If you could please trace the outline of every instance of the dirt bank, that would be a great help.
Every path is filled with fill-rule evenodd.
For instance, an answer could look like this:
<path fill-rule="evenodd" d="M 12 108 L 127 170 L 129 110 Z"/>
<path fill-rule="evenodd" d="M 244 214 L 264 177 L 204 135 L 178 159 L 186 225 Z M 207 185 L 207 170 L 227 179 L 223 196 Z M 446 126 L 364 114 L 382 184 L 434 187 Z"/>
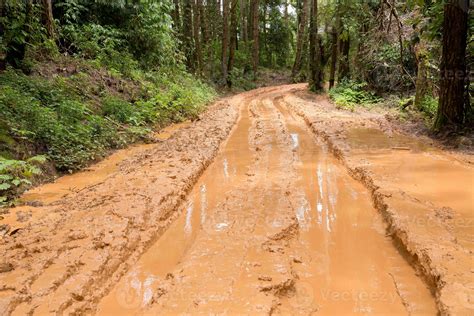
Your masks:
<path fill-rule="evenodd" d="M 362 182 L 371 192 L 374 205 L 383 215 L 388 225 L 389 232 L 402 247 L 407 250 L 420 272 L 434 288 L 439 308 L 442 314 L 463 315 L 472 313 L 474 309 L 473 299 L 474 295 L 472 258 L 474 247 L 473 235 L 474 227 L 474 173 L 471 156 L 447 153 L 431 146 L 422 140 L 395 133 L 390 123 L 381 114 L 349 112 L 338 110 L 323 96 L 314 96 L 295 90 L 295 94 L 286 95 L 283 100 L 293 111 L 303 117 L 314 133 L 326 141 L 332 151 L 348 169 L 353 177 Z"/>

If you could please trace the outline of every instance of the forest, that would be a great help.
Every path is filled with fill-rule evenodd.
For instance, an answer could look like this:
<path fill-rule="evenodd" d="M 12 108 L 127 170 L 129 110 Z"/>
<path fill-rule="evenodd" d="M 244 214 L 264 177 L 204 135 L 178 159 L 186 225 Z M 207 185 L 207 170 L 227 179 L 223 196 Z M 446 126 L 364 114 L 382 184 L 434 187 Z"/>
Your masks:
<path fill-rule="evenodd" d="M 473 58 L 472 17 L 469 13 L 469 1 L 409 1 L 389 0 L 351 1 L 279 0 L 108 1 L 102 0 L 26 1 L 2 0 L 0 6 L 0 86 L 0 119 L 2 190 L 7 191 L 2 200 L 15 193 L 17 188 L 30 182 L 28 178 L 41 171 L 36 166 L 48 159 L 58 171 L 75 171 L 102 156 L 109 150 L 145 138 L 151 127 L 183 120 L 197 115 L 204 105 L 216 96 L 216 89 L 248 90 L 279 76 L 288 82 L 309 82 L 310 89 L 316 93 L 326 90 L 339 107 L 350 109 L 359 104 L 373 105 L 391 97 L 392 105 L 400 108 L 402 115 L 421 114 L 434 132 L 456 133 L 472 123 L 472 85 L 470 77 Z"/>

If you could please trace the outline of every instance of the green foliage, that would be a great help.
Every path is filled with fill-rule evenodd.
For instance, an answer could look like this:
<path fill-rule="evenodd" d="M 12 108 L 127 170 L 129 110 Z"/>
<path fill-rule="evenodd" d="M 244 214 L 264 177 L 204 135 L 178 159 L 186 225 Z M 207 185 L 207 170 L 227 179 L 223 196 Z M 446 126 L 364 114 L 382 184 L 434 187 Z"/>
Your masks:
<path fill-rule="evenodd" d="M 133 125 L 139 125 L 141 122 L 140 112 L 139 109 L 128 102 L 116 97 L 107 97 L 103 100 L 102 107 L 102 114 L 107 117 L 109 117 L 121 123 L 129 123 Z"/>
<path fill-rule="evenodd" d="M 154 88 L 150 89 L 151 98 L 136 103 L 141 108 L 141 112 L 143 117 L 150 122 L 160 122 L 165 123 L 182 121 L 188 118 L 195 118 L 202 109 L 203 105 L 211 101 L 215 96 L 215 91 L 199 80 L 185 73 L 174 74 L 173 79 L 164 76 L 160 77 L 158 76 L 154 77 Z M 162 87 L 165 86 L 168 88 L 164 91 L 158 87 Z"/>
<path fill-rule="evenodd" d="M 263 61 L 263 65 L 270 67 L 285 67 L 289 65 L 293 62 L 292 57 L 293 44 L 292 37 L 291 26 L 288 19 L 286 22 L 280 11 L 280 5 L 279 1 L 270 1 L 268 11 L 268 20 L 267 22 L 269 26 L 267 31 L 262 34 L 263 43 L 265 43 L 263 52 L 266 57 Z"/>
<path fill-rule="evenodd" d="M 147 135 L 149 124 L 180 121 L 197 115 L 203 105 L 214 97 L 212 90 L 202 83 L 189 76 L 181 75 L 174 81 L 167 79 L 155 79 L 155 82 L 149 82 L 151 98 L 131 103 L 116 96 L 105 96 L 101 101 L 101 107 L 98 109 L 87 102 L 87 98 L 70 89 L 64 79 L 48 80 L 26 76 L 13 71 L 8 71 L 0 76 L 0 113 L 0 122 L 4 125 L 14 139 L 26 141 L 33 146 L 38 144 L 42 147 L 41 151 L 47 154 L 59 170 L 77 170 L 91 161 L 103 156 L 109 148 L 118 148 Z"/>
<path fill-rule="evenodd" d="M 135 58 L 145 67 L 154 67 L 158 66 L 163 67 L 178 66 L 182 61 L 182 56 L 178 53 L 176 40 L 171 29 L 171 18 L 169 14 L 171 11 L 171 4 L 167 1 L 159 1 L 157 2 L 144 2 L 138 11 L 130 19 L 125 36 L 129 44 L 129 48 Z"/>
<path fill-rule="evenodd" d="M 229 74 L 229 78 L 232 83 L 232 86 L 238 89 L 242 89 L 246 91 L 251 90 L 256 88 L 256 84 L 253 80 L 253 75 L 249 73 L 247 74 L 243 73 L 243 70 L 235 67 Z"/>
<path fill-rule="evenodd" d="M 171 28 L 171 18 L 169 14 L 171 9 L 169 1 L 152 2 L 144 1 L 137 5 L 128 4 L 90 3 L 84 6 L 76 0 L 68 0 L 57 4 L 63 11 L 64 22 L 61 26 L 61 35 L 67 44 L 64 48 L 68 51 L 85 58 L 97 60 L 101 65 L 125 75 L 131 78 L 133 71 L 140 67 L 148 69 L 155 69 L 159 67 L 179 67 L 182 59 L 177 49 L 177 41 Z"/>
<path fill-rule="evenodd" d="M 346 81 L 339 84 L 334 88 L 329 91 L 330 98 L 335 102 L 336 106 L 345 109 L 354 110 L 357 105 L 368 106 L 368 105 L 376 103 L 381 100 L 372 92 L 365 90 L 367 83 L 359 83 L 352 81 Z"/>
<path fill-rule="evenodd" d="M 21 160 L 17 160 L 7 159 L 1 156 L 0 157 L 0 207 L 6 205 L 9 198 L 31 185 L 31 179 L 35 176 L 41 174 L 40 166 L 46 162 L 46 157 L 42 155 L 34 156 L 25 161 Z"/>
<path fill-rule="evenodd" d="M 151 2 L 147 1 L 130 2 L 115 2 L 88 0 L 62 0 L 55 3 L 54 8 L 57 19 L 57 32 L 61 51 L 89 61 L 103 77 L 103 67 L 111 78 L 104 83 L 108 85 L 119 83 L 128 78 L 128 82 L 143 92 L 133 98 L 126 98 L 112 88 L 101 87 L 99 80 L 92 80 L 96 85 L 89 83 L 93 74 L 79 73 L 67 77 L 57 76 L 52 79 L 29 77 L 11 70 L 0 75 L 0 104 L 1 148 L 13 152 L 13 147 L 20 143 L 30 151 L 46 154 L 58 170 L 76 170 L 105 154 L 108 149 L 121 147 L 146 135 L 153 124 L 163 124 L 196 116 L 203 105 L 214 97 L 212 89 L 184 73 L 181 57 L 177 49 L 178 42 L 171 28 L 170 1 Z M 42 47 L 53 52 L 54 41 L 46 37 L 41 23 L 40 4 L 29 8 L 26 2 L 7 1 L 6 14 L 0 22 L 5 30 L 0 43 L 0 59 L 6 54 L 20 59 L 7 62 L 18 68 L 19 62 L 26 63 L 25 47 Z M 21 53 L 12 54 L 18 47 L 22 49 Z"/>
<path fill-rule="evenodd" d="M 420 103 L 421 108 L 420 110 L 430 119 L 434 118 L 436 114 L 438 107 L 438 99 L 431 96 L 425 96 L 425 97 L 421 103 L 421 105 Z"/>

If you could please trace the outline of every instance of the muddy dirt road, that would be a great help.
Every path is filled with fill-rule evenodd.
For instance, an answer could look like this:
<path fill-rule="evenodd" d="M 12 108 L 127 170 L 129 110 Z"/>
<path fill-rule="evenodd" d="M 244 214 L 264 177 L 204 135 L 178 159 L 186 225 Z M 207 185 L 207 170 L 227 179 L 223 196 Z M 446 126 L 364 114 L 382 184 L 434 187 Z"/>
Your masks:
<path fill-rule="evenodd" d="M 3 259 L 0 276 L 0 308 L 4 314 L 66 314 L 131 315 L 218 314 L 427 315 L 469 311 L 470 288 L 462 280 L 466 278 L 450 266 L 440 266 L 443 258 L 427 257 L 432 265 L 426 268 L 416 253 L 432 235 L 440 235 L 435 226 L 421 239 L 400 237 L 406 228 L 395 210 L 393 216 L 386 216 L 374 189 L 352 172 L 348 161 L 354 161 L 362 152 L 354 150 L 338 151 L 335 143 L 317 131 L 311 115 L 344 121 L 344 115 L 327 104 L 309 101 L 299 94 L 305 89 L 303 84 L 260 89 L 225 99 L 212 107 L 199 121 L 172 129 L 160 143 L 134 149 L 125 160 L 122 154 L 109 161 L 114 167 L 108 169 L 106 159 L 99 171 L 90 171 L 89 177 L 78 174 L 30 193 L 29 205 L 10 212 L 9 230 L 0 243 Z M 470 274 L 469 228 L 464 225 L 459 231 L 453 226 L 451 230 L 461 241 L 455 250 L 446 248 L 453 256 L 451 264 L 465 268 L 464 273 Z M 445 199 L 439 202 L 444 206 L 459 209 L 461 216 L 469 211 L 470 188 L 460 192 L 455 205 Z M 352 130 L 342 138 L 355 148 L 367 138 L 362 130 Z M 89 181 L 74 192 L 54 198 L 54 192 L 62 192 L 75 181 L 75 176 Z M 447 280 L 457 287 L 461 298 L 455 299 L 442 295 Z M 370 116 L 357 119 L 365 125 L 380 126 L 380 122 Z M 468 185 L 472 170 L 466 163 L 460 162 L 453 170 L 466 168 Z M 379 150 L 407 146 L 406 140 L 396 146 L 391 140 Z M 375 167 L 388 163 L 386 159 L 370 164 Z M 442 271 L 437 283 L 432 277 L 434 272 Z M 441 235 L 441 244 L 448 247 L 451 240 L 445 241 Z M 26 215 L 31 220 L 19 222 L 12 218 L 22 219 Z M 438 200 L 427 195 L 433 204 Z"/>

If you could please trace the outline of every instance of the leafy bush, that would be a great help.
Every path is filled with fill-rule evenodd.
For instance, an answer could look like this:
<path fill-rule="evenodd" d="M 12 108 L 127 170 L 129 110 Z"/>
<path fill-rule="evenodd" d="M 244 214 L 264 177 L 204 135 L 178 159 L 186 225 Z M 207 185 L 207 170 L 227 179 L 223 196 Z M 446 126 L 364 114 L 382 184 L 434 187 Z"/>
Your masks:
<path fill-rule="evenodd" d="M 39 151 L 47 153 L 58 169 L 63 170 L 75 170 L 81 168 L 91 160 L 95 159 L 104 154 L 107 148 L 121 146 L 126 143 L 126 136 L 118 135 L 118 129 L 113 122 L 108 121 L 103 117 L 97 115 L 77 96 L 64 91 L 62 86 L 56 82 L 42 79 L 29 77 L 10 71 L 1 76 L 0 81 L 1 92 L 0 97 L 0 110 L 2 114 L 0 120 L 7 128 L 10 134 L 14 139 L 26 141 L 33 146 L 37 146 Z"/>
<path fill-rule="evenodd" d="M 137 109 L 132 106 L 129 102 L 123 100 L 116 97 L 107 97 L 103 100 L 102 107 L 102 111 L 103 115 L 111 118 L 121 123 L 130 123 L 134 125 L 139 125 L 140 118 Z"/>
<path fill-rule="evenodd" d="M 233 88 L 242 89 L 246 91 L 251 90 L 256 88 L 256 85 L 253 79 L 253 75 L 249 74 L 245 75 L 244 73 L 243 75 L 243 69 L 237 68 L 235 66 L 229 74 L 229 77 L 232 83 Z"/>
<path fill-rule="evenodd" d="M 372 92 L 364 90 L 367 85 L 366 83 L 359 83 L 352 81 L 345 81 L 340 83 L 334 88 L 329 91 L 329 95 L 331 99 L 335 102 L 336 106 L 350 110 L 354 110 L 356 105 L 361 105 L 365 106 L 379 102 L 381 100 Z"/>
<path fill-rule="evenodd" d="M 0 156 L 0 206 L 5 205 L 9 198 L 20 192 L 27 187 L 31 185 L 30 179 L 36 175 L 42 174 L 41 173 L 40 165 L 46 162 L 46 157 L 41 155 L 32 157 L 25 161 L 6 159 Z"/>
<path fill-rule="evenodd" d="M 431 96 L 425 96 L 425 97 L 421 103 L 421 111 L 430 118 L 435 118 L 438 107 L 438 99 Z"/>

